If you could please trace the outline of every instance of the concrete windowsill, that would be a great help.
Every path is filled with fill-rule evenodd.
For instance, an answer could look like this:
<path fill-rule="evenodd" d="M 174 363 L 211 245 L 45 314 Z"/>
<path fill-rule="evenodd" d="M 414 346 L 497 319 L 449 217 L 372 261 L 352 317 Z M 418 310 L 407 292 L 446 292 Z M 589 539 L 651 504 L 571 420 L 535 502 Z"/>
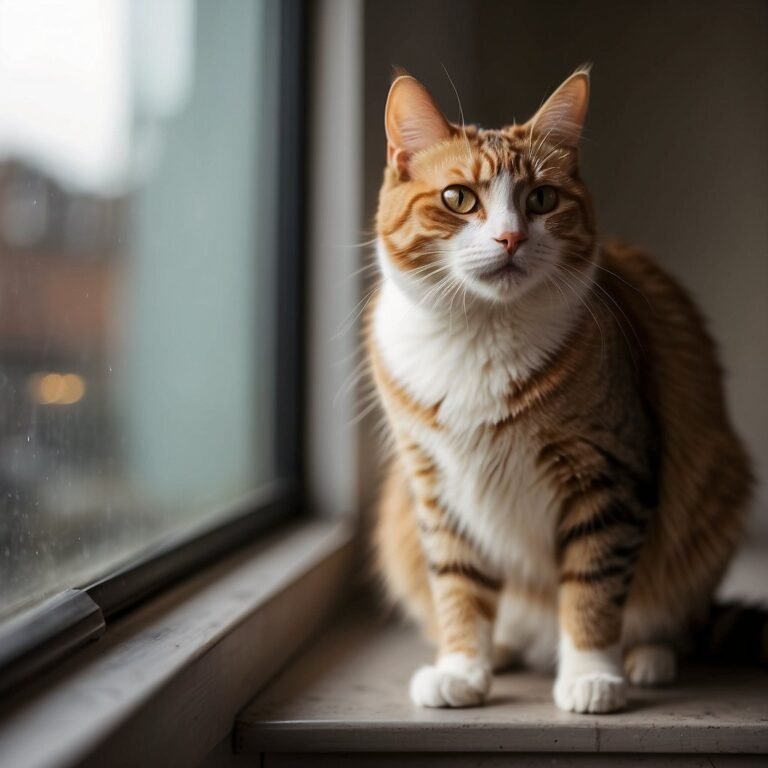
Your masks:
<path fill-rule="evenodd" d="M 328 616 L 348 578 L 354 529 L 344 520 L 307 521 L 282 529 L 227 557 L 155 597 L 112 624 L 98 641 L 81 650 L 0 708 L 0 767 L 5 768 L 45 768 L 195 765 L 221 740 L 228 738 L 237 711 L 276 673 Z"/>
<path fill-rule="evenodd" d="M 445 752 L 480 753 L 580 753 L 624 755 L 654 754 L 667 765 L 672 754 L 678 762 L 686 755 L 701 756 L 759 754 L 768 762 L 768 671 L 762 669 L 683 666 L 678 684 L 664 689 L 632 689 L 630 705 L 625 712 L 602 716 L 571 715 L 557 710 L 551 699 L 552 678 L 518 671 L 496 677 L 488 705 L 479 709 L 431 710 L 414 707 L 407 698 L 408 680 L 414 668 L 429 661 L 431 653 L 413 628 L 350 609 L 345 617 L 326 633 L 243 711 L 235 726 L 235 752 L 242 756 L 266 755 L 265 765 L 292 765 L 289 754 L 315 755 L 318 765 L 343 761 L 342 754 L 380 753 L 371 765 L 401 764 L 387 762 L 384 753 L 405 757 L 408 753 L 443 753 L 436 764 L 448 757 Z M 725 591 L 743 593 L 738 582 L 767 585 L 764 556 L 736 567 Z M 733 765 L 733 758 L 720 758 L 716 765 Z"/>

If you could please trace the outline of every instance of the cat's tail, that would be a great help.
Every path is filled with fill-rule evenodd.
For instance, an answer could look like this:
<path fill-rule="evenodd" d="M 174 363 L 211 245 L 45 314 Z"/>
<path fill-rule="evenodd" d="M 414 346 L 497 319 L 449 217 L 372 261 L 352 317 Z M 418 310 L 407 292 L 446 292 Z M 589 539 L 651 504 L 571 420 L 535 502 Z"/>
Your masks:
<path fill-rule="evenodd" d="M 704 661 L 713 661 L 731 664 L 757 664 L 761 666 L 768 666 L 768 607 L 733 601 L 727 602 L 714 602 L 706 618 L 696 633 L 693 654 L 694 658 Z"/>

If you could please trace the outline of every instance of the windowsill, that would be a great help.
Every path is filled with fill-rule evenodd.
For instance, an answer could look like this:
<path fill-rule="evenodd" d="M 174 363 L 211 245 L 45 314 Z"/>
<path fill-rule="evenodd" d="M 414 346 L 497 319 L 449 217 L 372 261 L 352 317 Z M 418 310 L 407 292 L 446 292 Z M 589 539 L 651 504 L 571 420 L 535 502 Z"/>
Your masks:
<path fill-rule="evenodd" d="M 660 689 L 633 689 L 626 712 L 601 716 L 572 715 L 558 711 L 551 700 L 552 677 L 520 672 L 498 675 L 486 707 L 460 710 L 432 710 L 417 708 L 408 701 L 408 680 L 414 669 L 428 661 L 432 653 L 412 627 L 385 622 L 367 612 L 348 612 L 344 621 L 336 623 L 244 709 L 235 727 L 235 751 L 244 756 L 264 755 L 264 765 L 355 765 L 354 754 L 366 753 L 365 765 L 401 765 L 409 753 L 419 753 L 419 765 L 485 765 L 483 755 L 497 755 L 487 765 L 500 765 L 498 752 L 527 753 L 528 765 L 550 765 L 557 753 L 592 753 L 585 764 L 617 765 L 618 755 L 648 754 L 643 765 L 701 764 L 685 755 L 710 755 L 716 765 L 731 765 L 722 753 L 768 753 L 768 677 L 763 669 L 684 666 L 677 684 Z M 753 550 L 737 559 L 723 587 L 729 597 L 766 597 L 765 551 Z M 464 761 L 445 752 L 474 753 Z M 438 753 L 430 763 L 429 753 Z"/>
<path fill-rule="evenodd" d="M 112 624 L 104 635 L 18 696 L 4 703 L 0 716 L 0 764 L 11 766 L 63 768 L 72 765 L 141 765 L 152 755 L 152 764 L 193 765 L 230 732 L 236 714 L 316 630 L 338 598 L 350 561 L 352 530 L 343 520 L 304 523 L 269 537 L 213 565 Z"/>

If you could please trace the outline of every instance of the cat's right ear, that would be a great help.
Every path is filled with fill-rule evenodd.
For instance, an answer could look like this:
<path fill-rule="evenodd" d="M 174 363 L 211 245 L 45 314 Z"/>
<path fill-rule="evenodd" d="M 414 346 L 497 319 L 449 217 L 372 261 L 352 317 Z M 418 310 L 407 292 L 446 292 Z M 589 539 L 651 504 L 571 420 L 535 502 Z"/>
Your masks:
<path fill-rule="evenodd" d="M 390 89 L 385 110 L 385 125 L 387 140 L 387 156 L 388 164 L 400 173 L 407 175 L 409 163 L 412 155 L 451 137 L 452 133 L 450 125 L 424 86 L 409 75 L 401 75 L 394 80 Z"/>

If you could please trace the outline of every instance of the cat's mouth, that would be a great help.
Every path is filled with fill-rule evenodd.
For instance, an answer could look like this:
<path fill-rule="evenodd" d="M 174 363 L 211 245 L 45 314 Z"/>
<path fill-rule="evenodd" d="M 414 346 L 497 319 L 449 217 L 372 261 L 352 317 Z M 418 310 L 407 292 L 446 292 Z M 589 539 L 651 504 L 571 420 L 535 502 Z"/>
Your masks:
<path fill-rule="evenodd" d="M 477 279 L 484 282 L 494 282 L 507 279 L 527 276 L 527 272 L 513 257 L 505 259 L 502 263 L 487 268 L 474 270 L 471 275 Z"/>

